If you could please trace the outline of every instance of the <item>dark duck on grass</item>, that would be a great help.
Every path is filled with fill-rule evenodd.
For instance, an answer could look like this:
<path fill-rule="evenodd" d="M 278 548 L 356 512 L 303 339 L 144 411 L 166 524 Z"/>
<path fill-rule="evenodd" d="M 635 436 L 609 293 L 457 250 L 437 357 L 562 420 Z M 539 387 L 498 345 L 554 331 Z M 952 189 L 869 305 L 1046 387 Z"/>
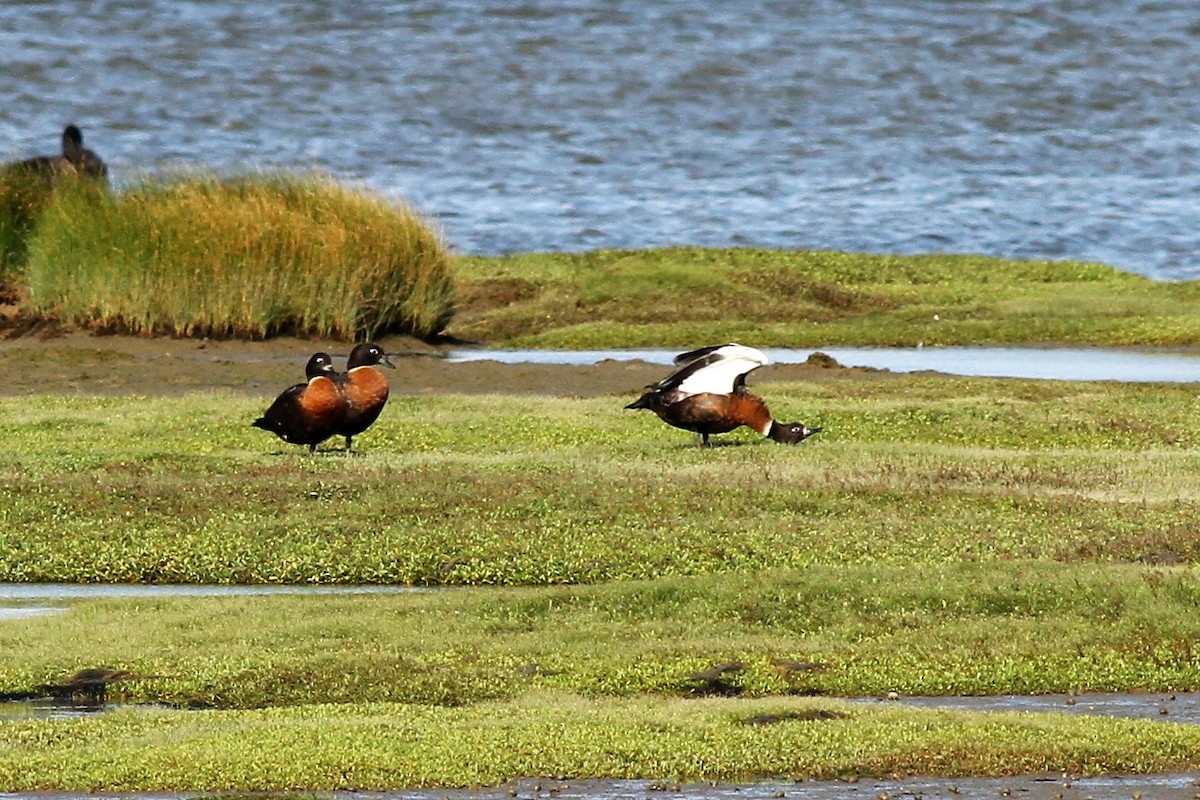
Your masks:
<path fill-rule="evenodd" d="M 746 390 L 746 374 L 770 362 L 764 353 L 754 348 L 731 343 L 702 348 L 681 354 L 674 359 L 677 370 L 661 381 L 647 387 L 647 391 L 626 409 L 649 409 L 669 425 L 697 433 L 703 446 L 709 445 L 709 435 L 726 433 L 744 425 L 779 443 L 796 444 L 820 430 L 797 423 L 782 423 L 774 420 L 764 400 Z"/>
<path fill-rule="evenodd" d="M 52 181 L 55 177 L 65 174 L 75 174 L 85 177 L 99 179 L 107 177 L 107 167 L 104 161 L 93 151 L 84 147 L 82 131 L 72 123 L 64 129 L 62 136 L 62 152 L 60 156 L 39 156 L 18 162 L 16 166 L 42 176 L 48 181 Z"/>
<path fill-rule="evenodd" d="M 347 454 L 352 451 L 352 438 L 366 430 L 376 421 L 388 400 L 389 388 L 387 377 L 375 366 L 382 363 L 394 369 L 395 365 L 391 363 L 387 354 L 377 344 L 365 343 L 354 347 L 349 356 L 346 373 L 338 376 L 338 383 L 346 401 L 346 412 L 335 432 L 345 437 Z"/>
<path fill-rule="evenodd" d="M 336 380 L 339 376 L 334 370 L 331 356 L 325 353 L 315 353 L 306 364 L 307 382 L 291 386 L 282 392 L 262 416 L 251 424 L 273 433 L 286 442 L 308 446 L 310 452 L 314 452 L 319 444 L 339 431 L 347 412 L 346 401 L 342 390 Z"/>

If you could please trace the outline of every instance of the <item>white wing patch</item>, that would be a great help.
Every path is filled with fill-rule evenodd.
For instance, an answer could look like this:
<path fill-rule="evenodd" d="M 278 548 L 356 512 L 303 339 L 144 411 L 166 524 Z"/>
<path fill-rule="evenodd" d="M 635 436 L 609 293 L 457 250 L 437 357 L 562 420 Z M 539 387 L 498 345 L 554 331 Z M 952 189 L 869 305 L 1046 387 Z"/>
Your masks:
<path fill-rule="evenodd" d="M 757 349 L 736 344 L 730 344 L 720 347 L 703 357 L 704 364 L 681 382 L 675 389 L 684 396 L 704 393 L 727 394 L 732 392 L 738 377 L 769 363 L 767 356 Z"/>

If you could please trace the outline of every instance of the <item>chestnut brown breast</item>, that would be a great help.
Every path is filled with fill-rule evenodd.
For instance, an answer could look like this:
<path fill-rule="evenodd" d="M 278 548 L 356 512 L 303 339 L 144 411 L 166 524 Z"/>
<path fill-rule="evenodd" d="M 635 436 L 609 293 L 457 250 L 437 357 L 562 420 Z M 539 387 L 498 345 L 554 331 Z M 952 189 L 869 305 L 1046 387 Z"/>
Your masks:
<path fill-rule="evenodd" d="M 772 420 L 769 410 L 760 398 L 747 392 L 736 392 L 732 394 L 713 394 L 707 393 L 691 395 L 675 403 L 656 410 L 661 419 L 674 426 L 699 433 L 712 434 L 726 433 L 744 424 L 764 435 L 769 430 Z"/>
<path fill-rule="evenodd" d="M 346 408 L 343 396 L 335 382 L 329 378 L 323 376 L 312 379 L 299 397 L 299 406 L 307 425 L 310 429 L 334 432 L 344 419 Z"/>
<path fill-rule="evenodd" d="M 348 405 L 345 419 L 338 433 L 351 436 L 364 431 L 377 419 L 388 399 L 389 389 L 387 379 L 380 370 L 370 366 L 355 367 L 347 373 L 344 389 Z"/>

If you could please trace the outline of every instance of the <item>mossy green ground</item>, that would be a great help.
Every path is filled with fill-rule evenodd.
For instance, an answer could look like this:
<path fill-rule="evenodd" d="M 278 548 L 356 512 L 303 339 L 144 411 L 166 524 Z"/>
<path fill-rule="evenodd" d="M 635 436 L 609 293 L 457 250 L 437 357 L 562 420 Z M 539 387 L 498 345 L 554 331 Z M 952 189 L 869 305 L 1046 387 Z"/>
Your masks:
<path fill-rule="evenodd" d="M 1200 296 L 1200 282 L 1161 283 L 1095 263 L 1018 261 L 970 255 L 889 256 L 830 252 L 794 252 L 741 249 L 669 248 L 633 251 L 596 251 L 574 254 L 523 254 L 501 257 L 463 257 L 456 262 L 458 313 L 448 329 L 454 335 L 495 345 L 579 349 L 621 347 L 689 347 L 701 343 L 736 341 L 772 346 L 992 344 L 1041 343 L 1108 345 L 1200 345 L 1200 317 L 1194 312 Z"/>
<path fill-rule="evenodd" d="M 243 712 L 169 712 L 132 710 L 66 723 L 44 722 L 0 725 L 0 781 L 16 792 L 69 786 L 73 791 L 178 790 L 315 790 L 499 784 L 518 776 L 663 777 L 668 780 L 754 780 L 764 777 L 837 777 L 868 774 L 933 774 L 957 771 L 1007 774 L 1067 769 L 1072 773 L 1169 771 L 1193 768 L 1200 762 L 1200 730 L 1147 722 L 1072 719 L 1051 715 L 1001 714 L 991 716 L 856 706 L 837 701 L 805 699 L 756 701 L 635 699 L 589 700 L 538 692 L 511 703 L 485 703 L 463 709 L 373 704 L 304 707 Z M 776 724 L 746 724 L 753 716 L 795 715 Z"/>
<path fill-rule="evenodd" d="M 1196 574 L 1200 409 L 1194 387 L 849 375 L 836 381 L 756 384 L 779 417 L 823 425 L 826 432 L 795 448 L 775 445 L 743 429 L 709 450 L 646 414 L 621 410 L 630 397 L 398 396 L 359 442 L 366 456 L 307 455 L 247 427 L 262 401 L 224 392 L 164 397 L 45 397 L 0 399 L 7 445 L 0 457 L 0 576 L 7 580 L 387 583 L 451 588 L 387 595 L 76 601 L 65 615 L 0 623 L 0 691 L 18 691 L 102 664 L 154 677 L 114 684 L 112 697 L 208 710 L 130 710 L 80 721 L 0 721 L 0 783 L 12 788 L 313 789 L 492 783 L 523 775 L 752 779 L 781 775 L 1183 770 L 1200 768 L 1200 731 L 1184 726 L 1038 715 L 983 715 L 850 705 L 826 695 L 1196 689 L 1200 683 L 1200 575 Z M 697 672 L 734 660 L 739 698 L 695 698 Z M 784 715 L 775 725 L 745 725 L 758 714 Z"/>
<path fill-rule="evenodd" d="M 496 395 L 392 398 L 382 420 L 357 443 L 367 456 L 347 459 L 330 450 L 311 458 L 248 425 L 263 401 L 224 393 L 151 398 L 0 398 L 8 435 L 0 466 L 7 497 L 0 511 L 0 575 L 11 580 L 238 583 L 554 584 L 854 563 L 902 564 L 1019 558 L 1132 560 L 1152 552 L 1197 557 L 1200 406 L 1190 385 L 1122 385 L 911 377 L 881 380 L 862 379 L 761 385 L 777 417 L 825 427 L 825 432 L 795 448 L 776 446 L 743 428 L 712 449 L 696 448 L 690 435 L 622 406 L 637 394 L 579 399 Z"/>

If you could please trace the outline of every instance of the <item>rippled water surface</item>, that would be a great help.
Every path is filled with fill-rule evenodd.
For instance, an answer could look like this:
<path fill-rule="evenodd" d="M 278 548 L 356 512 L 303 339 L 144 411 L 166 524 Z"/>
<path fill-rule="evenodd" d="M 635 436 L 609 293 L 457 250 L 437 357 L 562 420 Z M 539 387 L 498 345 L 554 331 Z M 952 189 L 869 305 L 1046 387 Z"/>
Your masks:
<path fill-rule="evenodd" d="M 644 246 L 676 243 L 895 252 L 962 251 L 1008 256 L 1098 260 L 1158 278 L 1200 277 L 1195 231 L 1200 206 L 1200 7 L 1189 0 L 1116 1 L 1002 0 L 961 4 L 917 0 L 795 3 L 769 0 L 699 4 L 681 0 L 526 0 L 509 4 L 468 0 L 286 4 L 149 0 L 0 3 L 0 157 L 54 152 L 63 123 L 75 120 L 121 182 L 141 170 L 200 164 L 228 171 L 276 165 L 320 168 L 409 200 L 439 221 L 456 250 L 479 253 Z"/>

